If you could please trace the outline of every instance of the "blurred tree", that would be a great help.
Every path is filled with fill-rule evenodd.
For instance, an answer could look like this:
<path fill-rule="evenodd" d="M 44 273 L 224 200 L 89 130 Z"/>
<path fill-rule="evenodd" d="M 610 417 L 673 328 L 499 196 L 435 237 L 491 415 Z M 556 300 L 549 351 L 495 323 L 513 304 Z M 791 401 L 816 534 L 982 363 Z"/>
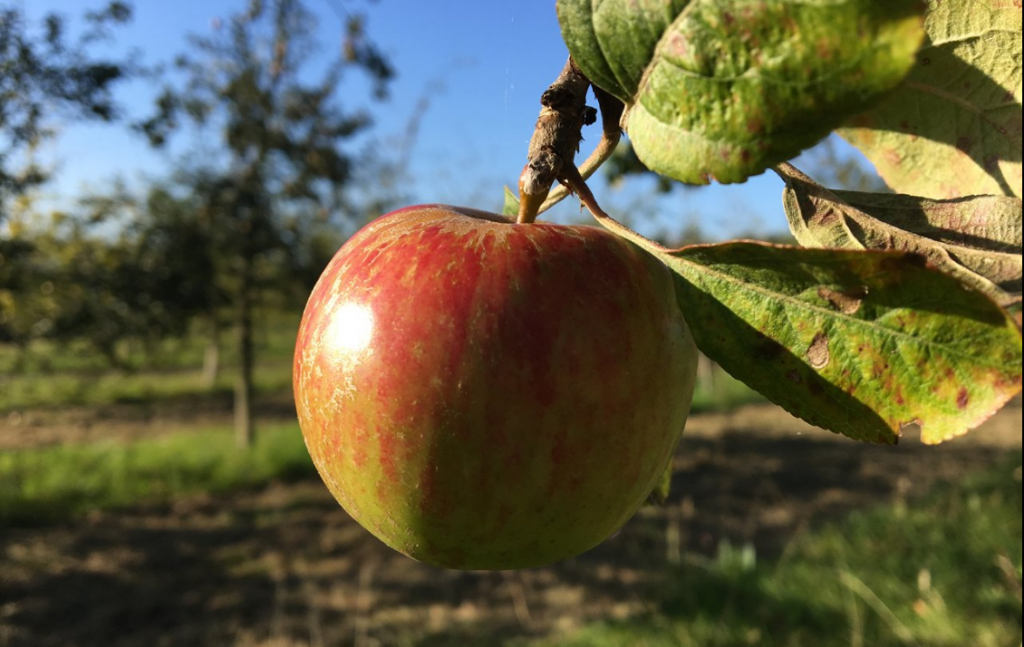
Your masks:
<path fill-rule="evenodd" d="M 64 118 L 112 121 L 119 113 L 111 91 L 115 84 L 140 70 L 128 61 L 94 59 L 90 54 L 90 46 L 109 35 L 111 26 L 125 23 L 131 18 L 131 7 L 124 2 L 112 1 L 102 11 L 85 13 L 86 29 L 71 43 L 69 38 L 66 19 L 55 13 L 46 15 L 38 33 L 31 29 L 22 10 L 16 6 L 0 6 L 0 222 L 4 222 L 9 201 L 45 181 L 48 174 L 31 160 L 31 152 L 44 140 L 53 135 L 51 119 L 58 115 Z"/>
<path fill-rule="evenodd" d="M 370 74 L 375 96 L 382 98 L 393 72 L 387 60 L 366 37 L 362 18 L 350 15 L 339 53 L 325 65 L 318 82 L 309 64 L 314 48 L 315 17 L 297 0 L 251 0 L 247 9 L 230 17 L 209 37 L 192 37 L 193 49 L 176 61 L 184 82 L 166 88 L 157 101 L 155 115 L 138 126 L 158 146 L 185 123 L 219 133 L 222 138 L 212 164 L 203 169 L 202 198 L 210 213 L 218 253 L 224 263 L 218 277 L 234 309 L 241 364 L 235 395 L 236 435 L 240 446 L 252 444 L 253 308 L 267 285 L 261 269 L 277 258 L 287 271 L 289 258 L 301 267 L 302 245 L 322 234 L 321 224 L 347 211 L 344 190 L 352 178 L 357 160 L 339 146 L 370 125 L 367 114 L 344 112 L 337 103 L 343 72 L 356 67 Z"/>
<path fill-rule="evenodd" d="M 829 188 L 857 191 L 887 193 L 892 192 L 867 160 L 857 151 L 848 146 L 842 147 L 838 135 L 832 135 L 805 153 L 810 161 L 800 163 L 809 170 L 820 184 Z"/>
<path fill-rule="evenodd" d="M 129 368 L 122 354 L 125 341 L 139 341 L 148 347 L 160 339 L 187 334 L 191 320 L 210 309 L 214 290 L 205 231 L 190 200 L 176 198 L 160 185 L 152 187 L 146 201 L 137 200 L 116 183 L 107 195 L 93 195 L 82 200 L 72 213 L 54 212 L 47 217 L 28 217 L 16 212 L 9 225 L 12 236 L 0 244 L 0 252 L 13 261 L 0 264 L 0 342 L 11 343 L 24 352 L 34 338 L 56 341 L 86 340 L 116 367 Z"/>
<path fill-rule="evenodd" d="M 173 334 L 186 332 L 197 317 L 205 320 L 211 341 L 204 364 L 204 383 L 211 388 L 217 376 L 218 358 L 219 305 L 224 301 L 223 291 L 218 283 L 217 247 L 222 242 L 215 239 L 218 232 L 212 225 L 213 214 L 202 187 L 186 186 L 187 191 L 175 191 L 176 185 L 153 184 L 150 188 L 144 208 L 128 229 L 132 236 L 135 249 L 139 251 L 138 264 L 144 280 L 140 288 L 147 292 L 151 303 L 159 305 L 169 324 L 161 332 Z"/>
<path fill-rule="evenodd" d="M 37 239 L 17 230 L 13 235 L 0 238 L 0 343 L 13 345 L 18 350 L 18 360 L 15 365 L 16 370 L 23 363 L 31 340 L 45 335 L 52 328 L 56 307 L 56 302 L 52 293 L 58 277 L 53 263 L 48 261 L 38 247 Z"/>
<path fill-rule="evenodd" d="M 102 11 L 85 13 L 86 28 L 73 40 L 69 38 L 66 19 L 55 13 L 47 14 L 36 31 L 29 25 L 22 9 L 17 6 L 0 5 L 0 225 L 6 224 L 5 235 L 0 240 L 0 343 L 13 343 L 23 352 L 32 336 L 50 334 L 56 305 L 52 290 L 58 280 L 54 263 L 43 257 L 26 236 L 25 223 L 7 223 L 12 209 L 26 211 L 30 192 L 48 179 L 49 170 L 38 165 L 33 155 L 41 143 L 54 134 L 52 120 L 56 118 L 113 121 L 119 113 L 111 91 L 116 84 L 141 70 L 130 62 L 94 58 L 89 51 L 93 44 L 109 35 L 112 26 L 126 23 L 131 17 L 130 5 L 113 0 Z"/>

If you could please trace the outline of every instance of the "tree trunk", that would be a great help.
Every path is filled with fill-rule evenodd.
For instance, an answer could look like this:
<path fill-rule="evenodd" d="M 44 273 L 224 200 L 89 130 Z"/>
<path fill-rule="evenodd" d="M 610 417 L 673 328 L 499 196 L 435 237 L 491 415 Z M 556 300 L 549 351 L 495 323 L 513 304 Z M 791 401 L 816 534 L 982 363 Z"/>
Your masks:
<path fill-rule="evenodd" d="M 202 378 L 203 384 L 206 389 L 212 389 L 215 385 L 219 372 L 219 326 L 215 316 L 211 315 L 209 319 L 209 335 L 204 355 Z"/>
<path fill-rule="evenodd" d="M 254 433 L 252 412 L 253 388 L 253 366 L 254 362 L 252 309 L 253 257 L 246 249 L 242 254 L 240 278 L 241 283 L 239 296 L 238 319 L 239 352 L 240 364 L 236 384 L 234 404 L 236 445 L 242 449 L 252 446 Z"/>

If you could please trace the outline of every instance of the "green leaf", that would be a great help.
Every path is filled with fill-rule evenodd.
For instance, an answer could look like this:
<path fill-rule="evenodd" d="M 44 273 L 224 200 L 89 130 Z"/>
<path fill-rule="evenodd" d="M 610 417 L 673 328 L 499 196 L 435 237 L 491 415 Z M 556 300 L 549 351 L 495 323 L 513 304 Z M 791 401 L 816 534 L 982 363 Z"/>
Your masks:
<path fill-rule="evenodd" d="M 558 0 L 557 5 L 563 36 L 574 59 L 592 81 L 628 104 L 624 125 L 640 160 L 654 171 L 688 183 L 737 182 L 793 156 L 896 86 L 913 64 L 914 54 L 924 34 L 918 0 L 697 0 L 662 3 L 631 0 Z"/>
<path fill-rule="evenodd" d="M 513 217 L 518 215 L 520 203 L 518 196 L 508 186 L 504 186 L 504 200 L 502 212 L 502 215 Z"/>
<path fill-rule="evenodd" d="M 665 2 L 638 2 L 627 0 L 605 0 L 599 3 L 588 0 L 557 0 L 556 8 L 563 37 L 574 59 L 591 81 L 627 104 L 632 102 L 640 85 L 645 70 L 654 56 L 659 41 L 677 18 L 689 4 L 691 0 L 669 0 Z"/>
<path fill-rule="evenodd" d="M 679 298 L 700 348 L 729 372 L 806 421 L 856 439 L 895 443 L 902 427 L 915 422 L 922 427 L 922 441 L 933 444 L 962 434 L 984 421 L 1021 390 L 1021 333 L 1004 312 L 981 294 L 964 289 L 955 279 L 922 265 L 920 256 L 895 252 L 860 252 L 774 247 L 749 242 L 686 249 L 664 258 L 683 280 L 677 281 Z"/>
<path fill-rule="evenodd" d="M 847 249 L 900 250 L 922 254 L 936 267 L 1005 306 L 1020 300 L 1022 283 L 1021 230 L 1021 200 L 1002 196 L 982 196 L 941 201 L 928 200 L 912 196 L 830 191 L 789 165 L 782 165 L 775 170 L 786 181 L 783 202 L 791 230 L 802 246 Z"/>
<path fill-rule="evenodd" d="M 747 242 L 692 246 L 669 251 L 612 221 L 599 218 L 602 224 L 656 255 L 674 272 L 678 300 L 699 348 L 732 375 L 804 421 L 858 440 L 894 444 L 907 424 L 920 424 L 922 441 L 931 444 L 954 438 L 979 425 L 1021 390 L 1022 344 L 1020 331 L 1004 310 L 982 294 L 965 288 L 955 279 L 926 265 L 922 256 L 908 253 L 812 249 Z"/>
<path fill-rule="evenodd" d="M 1002 0 L 931 0 L 926 20 L 927 42 L 919 52 L 915 66 L 901 87 L 877 107 L 853 119 L 839 133 L 866 154 L 890 187 L 899 192 L 938 198 L 949 198 L 975 194 L 1003 194 L 1021 197 L 1022 71 L 1021 4 Z"/>

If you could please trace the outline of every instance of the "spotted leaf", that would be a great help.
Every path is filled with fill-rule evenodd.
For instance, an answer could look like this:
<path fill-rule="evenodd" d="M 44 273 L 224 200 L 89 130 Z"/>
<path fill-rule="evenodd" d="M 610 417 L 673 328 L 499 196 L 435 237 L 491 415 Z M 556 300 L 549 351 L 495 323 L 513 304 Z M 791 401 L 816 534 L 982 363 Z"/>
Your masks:
<path fill-rule="evenodd" d="M 924 257 L 913 253 L 815 249 L 741 241 L 668 250 L 598 213 L 600 224 L 632 240 L 662 260 L 674 273 L 678 301 L 700 349 L 732 375 L 807 422 L 858 440 L 894 445 L 906 425 L 919 424 L 923 443 L 937 443 L 961 435 L 983 422 L 1021 391 L 1022 349 L 1021 331 L 1008 313 L 984 295 L 928 265 Z"/>
<path fill-rule="evenodd" d="M 1019 199 L 1002 196 L 981 196 L 937 201 L 910 196 L 841 191 L 832 191 L 823 187 L 790 165 L 786 164 L 775 169 L 786 183 L 783 201 L 790 227 L 798 242 L 803 246 L 850 249 L 902 250 L 922 254 L 936 267 L 992 298 L 1005 307 L 1020 300 L 1022 283 L 1021 229 L 1021 203 Z"/>
<path fill-rule="evenodd" d="M 688 183 L 739 182 L 801 152 L 895 87 L 910 69 L 923 35 L 922 5 L 916 0 L 675 0 L 664 2 L 627 0 L 558 0 L 557 7 L 563 37 L 574 59 L 592 81 L 627 104 L 623 124 L 641 161 L 651 170 Z"/>

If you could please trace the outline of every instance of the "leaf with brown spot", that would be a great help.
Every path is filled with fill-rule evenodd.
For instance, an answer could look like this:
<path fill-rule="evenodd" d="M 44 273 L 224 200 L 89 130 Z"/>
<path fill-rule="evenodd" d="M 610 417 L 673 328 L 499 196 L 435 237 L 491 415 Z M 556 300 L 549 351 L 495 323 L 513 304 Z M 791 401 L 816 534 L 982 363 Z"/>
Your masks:
<path fill-rule="evenodd" d="M 902 195 L 898 196 L 855 192 L 835 192 L 823 187 L 789 164 L 781 164 L 775 170 L 786 183 L 783 202 L 791 230 L 802 246 L 847 249 L 899 250 L 920 254 L 938 268 L 973 288 L 986 294 L 1004 306 L 1020 301 L 1022 286 L 1022 261 L 1020 241 L 1021 200 L 1014 198 L 987 196 L 938 201 Z"/>
<path fill-rule="evenodd" d="M 602 224 L 653 253 L 674 272 L 678 300 L 700 349 L 732 375 L 795 415 L 813 424 L 859 440 L 893 444 L 908 421 L 920 421 L 924 443 L 937 443 L 962 434 L 984 421 L 1021 390 L 1022 344 L 1020 330 L 1005 312 L 986 296 L 964 288 L 956 279 L 921 263 L 919 255 L 895 252 L 812 249 L 747 242 L 692 246 L 669 251 L 612 221 L 601 219 Z M 859 295 L 860 306 L 845 313 L 820 293 L 823 286 L 833 293 Z"/>
<path fill-rule="evenodd" d="M 854 314 L 858 311 L 867 292 L 865 286 L 860 286 L 852 290 L 848 293 L 842 292 L 823 286 L 818 288 L 818 295 L 822 298 L 829 302 L 832 307 L 846 314 L 850 315 Z"/>
<path fill-rule="evenodd" d="M 923 36 L 923 7 L 918 0 L 756 0 L 646 0 L 557 0 L 556 7 L 563 37 L 573 59 L 594 84 L 620 99 L 627 106 L 622 120 L 638 158 L 653 171 L 687 183 L 739 182 L 815 144 L 847 119 L 884 98 L 908 74 Z"/>
<path fill-rule="evenodd" d="M 927 38 L 908 77 L 885 101 L 849 121 L 839 133 L 867 156 L 890 187 L 897 192 L 939 198 L 949 198 L 980 194 L 1022 195 L 1022 17 L 1020 0 L 930 0 L 925 25 Z"/>
<path fill-rule="evenodd" d="M 830 355 L 828 345 L 828 337 L 824 332 L 816 334 L 809 347 L 806 354 L 808 362 L 813 369 L 822 369 L 829 363 Z"/>

